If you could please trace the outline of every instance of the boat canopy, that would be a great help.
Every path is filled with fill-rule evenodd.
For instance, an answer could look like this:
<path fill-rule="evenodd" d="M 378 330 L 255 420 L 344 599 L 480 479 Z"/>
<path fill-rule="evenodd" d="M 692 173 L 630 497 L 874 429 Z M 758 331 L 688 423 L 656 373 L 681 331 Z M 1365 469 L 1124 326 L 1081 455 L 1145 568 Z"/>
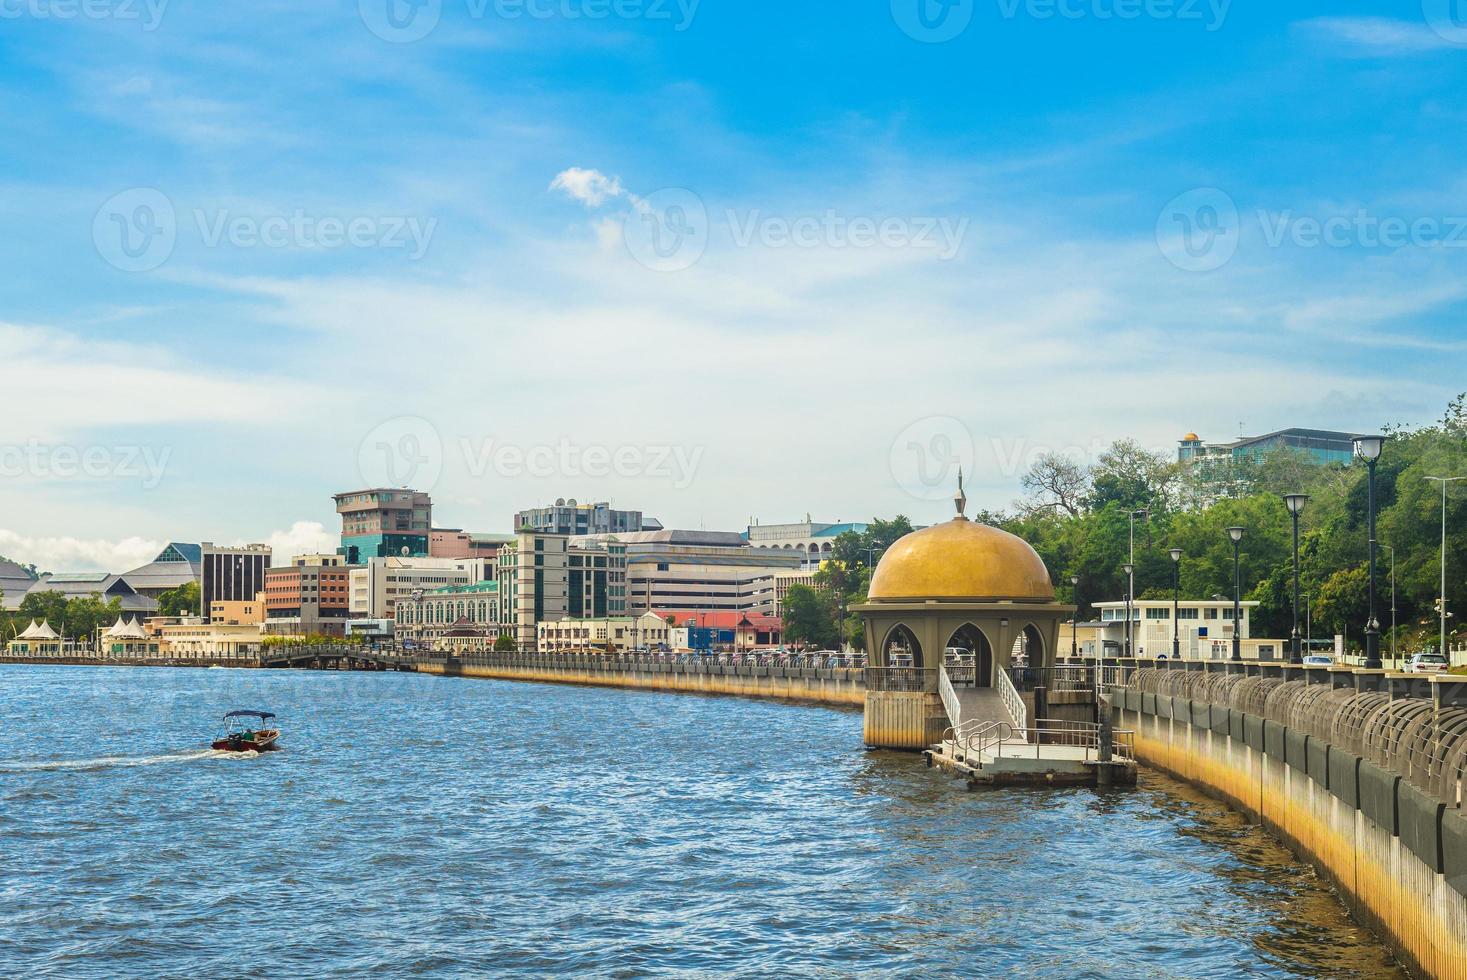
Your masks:
<path fill-rule="evenodd" d="M 276 717 L 274 713 L 254 710 L 235 710 L 224 715 L 225 720 L 240 717 L 255 717 L 264 720 Z"/>

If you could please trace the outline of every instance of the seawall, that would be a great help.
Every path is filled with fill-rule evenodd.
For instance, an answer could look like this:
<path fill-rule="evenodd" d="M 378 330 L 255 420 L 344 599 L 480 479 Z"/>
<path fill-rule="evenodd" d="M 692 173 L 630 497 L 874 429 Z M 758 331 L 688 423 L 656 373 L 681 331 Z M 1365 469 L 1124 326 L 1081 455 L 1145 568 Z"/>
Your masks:
<path fill-rule="evenodd" d="M 1410 694 L 1410 681 L 1395 686 L 1381 676 L 1343 677 L 1338 672 L 1267 677 L 1186 670 L 1142 670 L 1128 689 L 1111 695 L 1117 727 L 1134 731 L 1137 760 L 1199 787 L 1247 814 L 1316 868 L 1330 882 L 1358 920 L 1386 940 L 1416 976 L 1467 978 L 1467 818 L 1460 807 L 1462 774 L 1455 748 L 1464 734 L 1457 708 L 1436 691 L 1430 699 Z"/>
<path fill-rule="evenodd" d="M 866 685 L 863 669 L 673 663 L 593 656 L 545 654 L 532 655 L 510 654 L 469 656 L 419 662 L 417 668 L 420 672 L 462 677 L 747 697 L 857 707 L 865 704 Z"/>

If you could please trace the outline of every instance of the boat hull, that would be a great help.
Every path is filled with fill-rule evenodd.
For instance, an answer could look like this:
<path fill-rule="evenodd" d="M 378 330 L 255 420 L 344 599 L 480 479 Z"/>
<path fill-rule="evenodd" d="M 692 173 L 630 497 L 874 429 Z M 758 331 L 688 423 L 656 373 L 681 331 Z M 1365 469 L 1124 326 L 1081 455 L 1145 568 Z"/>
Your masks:
<path fill-rule="evenodd" d="M 279 731 L 258 731 L 253 739 L 247 739 L 240 737 L 228 737 L 217 739 L 211 744 L 211 748 L 215 750 L 233 752 L 260 752 L 274 750 L 279 736 Z"/>

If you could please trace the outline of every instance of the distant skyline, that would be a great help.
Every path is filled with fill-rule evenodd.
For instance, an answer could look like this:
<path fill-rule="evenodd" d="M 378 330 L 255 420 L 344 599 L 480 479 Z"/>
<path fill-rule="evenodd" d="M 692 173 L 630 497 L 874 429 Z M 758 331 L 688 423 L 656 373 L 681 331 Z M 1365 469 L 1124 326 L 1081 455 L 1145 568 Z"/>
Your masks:
<path fill-rule="evenodd" d="M 269 541 L 280 553 L 317 550 L 337 537 L 330 494 L 385 481 L 431 491 L 438 524 L 501 532 L 516 510 L 568 496 L 640 509 L 673 527 L 740 529 L 749 521 L 939 519 L 949 513 L 955 459 L 967 468 L 970 511 L 1011 504 L 1028 461 L 1047 448 L 1089 459 L 1119 437 L 1171 453 L 1188 430 L 1214 442 L 1294 426 L 1349 430 L 1432 423 L 1467 384 L 1467 30 L 1436 16 L 1438 3 L 1139 4 L 1164 14 L 1126 18 L 1112 0 L 1070 3 L 872 0 L 832 17 L 825 7 L 644 0 L 605 18 L 584 0 L 523 4 L 473 0 L 344 0 L 305 8 L 272 0 L 241 6 L 105 0 L 88 6 L 23 5 L 3 14 L 0 84 L 0 221 L 0 554 L 55 570 L 122 569 L 148 560 L 168 540 Z"/>

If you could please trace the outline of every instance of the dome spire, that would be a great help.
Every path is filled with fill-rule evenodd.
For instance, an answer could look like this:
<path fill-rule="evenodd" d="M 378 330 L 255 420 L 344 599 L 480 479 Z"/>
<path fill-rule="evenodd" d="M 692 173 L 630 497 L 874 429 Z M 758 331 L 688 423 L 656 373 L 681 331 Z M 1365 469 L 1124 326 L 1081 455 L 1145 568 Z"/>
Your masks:
<path fill-rule="evenodd" d="M 962 520 L 966 520 L 965 510 L 967 499 L 963 486 L 963 477 L 962 468 L 959 466 L 958 479 L 958 488 L 954 499 L 957 511 L 957 515 L 956 519 Z"/>

